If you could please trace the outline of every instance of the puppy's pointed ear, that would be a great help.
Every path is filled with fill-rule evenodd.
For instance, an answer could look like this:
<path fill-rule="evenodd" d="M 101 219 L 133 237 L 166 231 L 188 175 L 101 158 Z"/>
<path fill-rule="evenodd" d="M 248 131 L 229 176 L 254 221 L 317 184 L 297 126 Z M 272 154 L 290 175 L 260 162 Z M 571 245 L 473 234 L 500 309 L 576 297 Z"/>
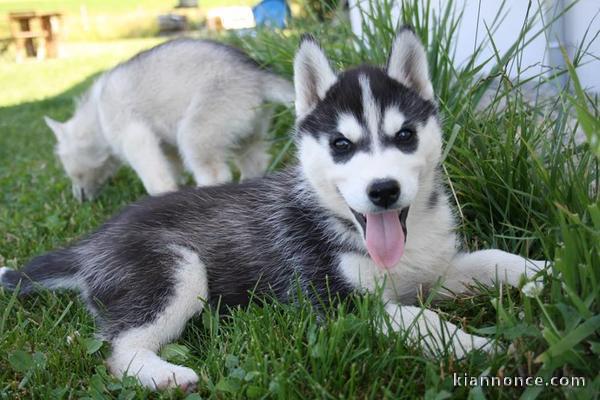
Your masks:
<path fill-rule="evenodd" d="M 426 100 L 433 100 L 434 96 L 432 84 L 429 78 L 427 56 L 424 48 L 422 44 L 412 28 L 408 26 L 403 26 L 398 32 L 393 44 L 387 64 L 387 71 L 388 75 L 408 87 L 414 90 Z"/>
<path fill-rule="evenodd" d="M 63 141 L 65 138 L 65 134 L 64 123 L 59 122 L 47 116 L 44 116 L 44 120 L 47 125 L 53 132 L 59 142 Z"/>
<path fill-rule="evenodd" d="M 306 34 L 302 36 L 299 48 L 296 54 L 294 62 L 294 82 L 296 94 L 296 115 L 298 119 L 302 118 L 314 108 L 319 100 L 323 99 L 328 89 L 333 85 L 336 80 L 336 75 L 332 69 L 328 60 L 325 54 L 314 37 Z"/>

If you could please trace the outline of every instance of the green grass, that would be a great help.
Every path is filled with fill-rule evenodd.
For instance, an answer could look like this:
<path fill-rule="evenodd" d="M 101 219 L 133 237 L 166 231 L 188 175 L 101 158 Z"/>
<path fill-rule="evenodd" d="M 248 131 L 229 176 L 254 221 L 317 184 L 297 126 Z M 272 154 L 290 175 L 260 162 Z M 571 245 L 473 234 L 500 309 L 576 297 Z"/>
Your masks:
<path fill-rule="evenodd" d="M 542 398 L 597 398 L 600 387 L 600 315 L 600 223 L 598 159 L 593 148 L 573 141 L 575 127 L 566 120 L 568 114 L 580 116 L 589 141 L 598 140 L 598 101 L 577 89 L 574 96 L 565 90 L 544 103 L 525 102 L 523 82 L 506 79 L 508 69 L 514 68 L 521 47 L 488 61 L 496 66 L 492 75 L 502 80 L 487 107 L 477 107 L 490 79 L 475 73 L 481 67 L 476 63 L 458 71 L 450 65 L 456 15 L 441 15 L 433 27 L 407 3 L 403 19 L 412 23 L 428 45 L 432 73 L 446 134 L 445 171 L 459 209 L 460 232 L 468 249 L 495 247 L 527 256 L 555 260 L 554 272 L 544 278 L 544 291 L 532 298 L 510 288 L 480 288 L 480 293 L 431 305 L 448 319 L 476 333 L 492 336 L 512 351 L 489 355 L 474 353 L 460 362 L 448 355 L 434 360 L 425 357 L 401 335 L 383 336 L 374 328 L 383 314 L 373 296 L 356 300 L 358 309 L 350 314 L 343 305 L 329 312 L 321 322 L 307 304 L 296 306 L 272 304 L 234 311 L 232 318 L 220 319 L 207 311 L 190 323 L 181 339 L 162 350 L 165 357 L 194 368 L 201 377 L 199 398 L 423 398 Z M 72 97 L 83 92 L 95 74 L 156 41 L 124 41 L 95 45 L 87 53 L 67 59 L 21 65 L 0 64 L 0 79 L 3 83 L 0 116 L 0 265 L 18 268 L 34 255 L 65 244 L 95 228 L 119 208 L 144 194 L 142 186 L 132 172 L 123 168 L 94 203 L 77 204 L 72 198 L 67 181 L 53 153 L 54 138 L 41 119 L 46 114 L 64 121 L 73 111 Z M 103 362 L 110 348 L 93 339 L 94 323 L 74 294 L 43 293 L 23 300 L 0 290 L 0 398 L 185 398 L 180 392 L 150 394 L 130 380 L 118 382 L 107 373 Z M 367 60 L 383 64 L 394 30 L 385 16 L 385 5 L 367 32 L 372 42 L 357 48 L 346 24 L 327 26 L 301 20 L 286 34 L 263 32 L 256 38 L 230 38 L 247 49 L 253 56 L 289 76 L 293 54 L 301 31 L 316 32 L 335 65 L 341 68 Z M 489 388 L 453 388 L 453 372 L 475 376 L 482 374 L 510 376 L 586 376 L 587 387 Z M 275 168 L 290 160 L 293 147 L 289 145 L 290 112 L 280 113 L 273 130 Z"/>
<path fill-rule="evenodd" d="M 85 80 L 105 69 L 112 67 L 118 62 L 125 60 L 136 52 L 154 46 L 165 39 L 147 38 L 106 42 L 84 43 L 71 43 L 65 45 L 65 56 L 58 59 L 50 59 L 40 62 L 33 60 L 18 64 L 10 61 L 0 62 L 0 81 L 2 81 L 2 96 L 0 100 L 0 106 L 4 107 L 42 100 L 49 97 L 61 97 L 70 101 L 74 95 L 79 94 L 90 82 Z M 65 119 L 69 112 L 64 115 Z"/>

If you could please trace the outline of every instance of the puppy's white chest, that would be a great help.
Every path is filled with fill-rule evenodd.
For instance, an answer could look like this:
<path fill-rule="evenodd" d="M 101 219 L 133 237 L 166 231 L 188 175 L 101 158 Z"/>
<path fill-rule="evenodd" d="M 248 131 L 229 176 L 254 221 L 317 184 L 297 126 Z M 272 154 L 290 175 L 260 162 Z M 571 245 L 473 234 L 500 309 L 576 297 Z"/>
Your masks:
<path fill-rule="evenodd" d="M 423 257 L 423 259 L 415 258 L 412 251 L 407 251 L 398 265 L 390 269 L 385 269 L 376 265 L 371 258 L 355 253 L 345 253 L 340 256 L 339 271 L 346 280 L 357 289 L 374 293 L 381 293 L 383 299 L 401 303 L 412 303 L 422 289 L 427 289 L 439 279 L 444 276 L 445 268 L 439 254 L 432 254 L 428 257 Z"/>
<path fill-rule="evenodd" d="M 396 274 L 390 271 L 377 266 L 370 257 L 366 257 L 355 253 L 343 253 L 339 259 L 339 270 L 343 277 L 352 285 L 361 291 L 376 293 L 381 293 L 384 298 L 390 300 L 398 298 L 401 293 L 406 289 L 398 286 L 398 278 Z"/>

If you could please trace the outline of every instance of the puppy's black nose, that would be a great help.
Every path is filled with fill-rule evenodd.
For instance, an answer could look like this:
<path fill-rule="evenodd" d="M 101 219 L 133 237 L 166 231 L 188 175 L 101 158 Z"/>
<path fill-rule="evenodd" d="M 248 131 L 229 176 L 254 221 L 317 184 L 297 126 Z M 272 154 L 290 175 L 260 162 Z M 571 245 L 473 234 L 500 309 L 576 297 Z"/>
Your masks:
<path fill-rule="evenodd" d="M 387 208 L 393 205 L 398 200 L 400 193 L 400 188 L 399 184 L 396 180 L 388 179 L 383 180 L 377 180 L 370 184 L 367 190 L 369 198 L 373 204 L 380 207 Z"/>

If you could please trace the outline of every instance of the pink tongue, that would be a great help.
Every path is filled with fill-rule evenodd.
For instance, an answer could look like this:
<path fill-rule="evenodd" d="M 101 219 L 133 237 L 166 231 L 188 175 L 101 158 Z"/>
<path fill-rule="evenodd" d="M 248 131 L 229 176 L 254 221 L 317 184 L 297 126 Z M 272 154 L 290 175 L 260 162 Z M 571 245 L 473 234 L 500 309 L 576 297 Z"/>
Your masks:
<path fill-rule="evenodd" d="M 372 259 L 380 266 L 385 268 L 389 268 L 396 265 L 404 253 L 405 237 L 399 218 L 399 211 L 389 211 L 381 213 L 366 213 L 366 241 L 367 249 Z"/>

